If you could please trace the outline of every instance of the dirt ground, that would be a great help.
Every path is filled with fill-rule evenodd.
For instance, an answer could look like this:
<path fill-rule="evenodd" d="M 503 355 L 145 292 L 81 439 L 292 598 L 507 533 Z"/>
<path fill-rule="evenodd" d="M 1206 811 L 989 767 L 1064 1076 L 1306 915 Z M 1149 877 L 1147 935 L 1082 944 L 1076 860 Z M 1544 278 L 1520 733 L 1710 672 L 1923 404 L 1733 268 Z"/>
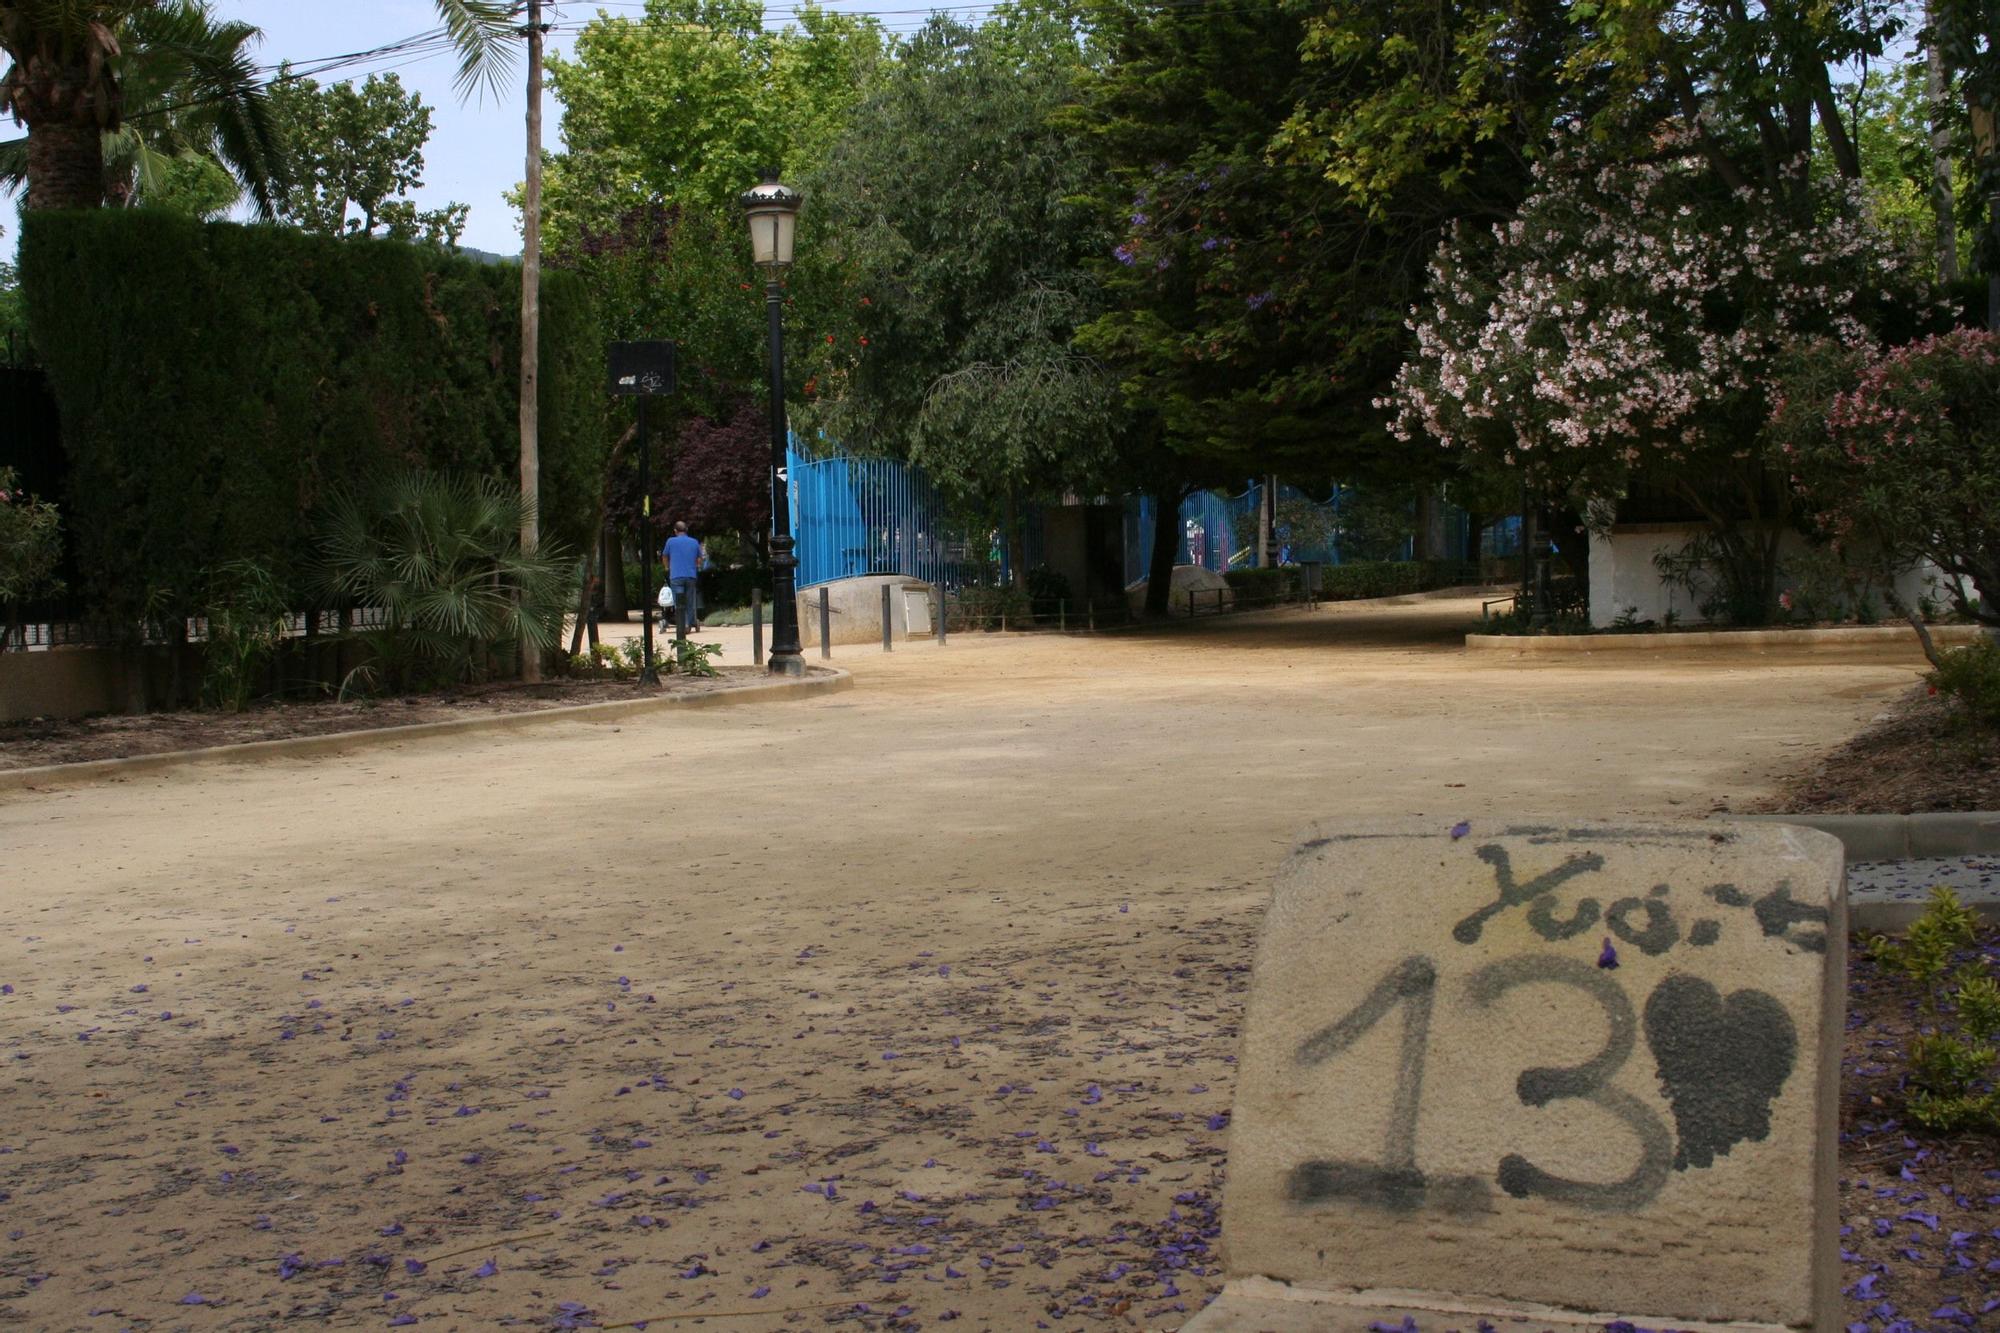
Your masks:
<path fill-rule="evenodd" d="M 1425 814 L 1447 822 L 1502 812 L 1697 817 L 1768 794 L 1777 776 L 1857 731 L 1916 678 L 1916 654 L 1547 662 L 1457 651 L 1473 601 L 1438 598 L 1249 617 L 1148 634 L 1065 639 L 977 636 L 842 657 L 858 688 L 816 700 L 541 728 L 0 797 L 0 1326 L 48 1329 L 631 1327 L 778 1327 L 1175 1328 L 1219 1286 L 1218 1215 L 1237 1026 L 1265 884 L 1297 829 L 1316 816 Z"/>
<path fill-rule="evenodd" d="M 2000 732 L 1970 727 L 1963 710 L 1954 701 L 1929 694 L 1924 686 L 1911 688 L 1859 735 L 1812 760 L 1782 782 L 1774 795 L 1760 802 L 1757 808 L 1773 812 L 1858 813 L 1909 813 L 2000 809 Z"/>

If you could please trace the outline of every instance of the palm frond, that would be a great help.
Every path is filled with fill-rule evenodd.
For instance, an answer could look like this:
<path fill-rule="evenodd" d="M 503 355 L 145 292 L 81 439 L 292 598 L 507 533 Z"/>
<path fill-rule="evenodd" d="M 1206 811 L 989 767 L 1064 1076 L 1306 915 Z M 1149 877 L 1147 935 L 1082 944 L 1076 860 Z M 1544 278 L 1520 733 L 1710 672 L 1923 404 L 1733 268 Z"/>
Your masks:
<path fill-rule="evenodd" d="M 504 96 L 504 78 L 512 72 L 517 53 L 512 43 L 518 32 L 515 6 L 500 0 L 436 0 L 437 12 L 460 58 L 456 86 L 462 98 L 482 86 L 498 99 Z"/>
<path fill-rule="evenodd" d="M 217 20 L 205 5 L 182 2 L 143 10 L 130 20 L 125 77 L 130 116 L 169 156 L 184 150 L 202 152 L 219 160 L 249 193 L 259 218 L 270 219 L 291 177 L 290 161 L 272 111 L 268 86 L 259 77 L 249 49 L 261 36 L 260 30 L 247 23 Z"/>

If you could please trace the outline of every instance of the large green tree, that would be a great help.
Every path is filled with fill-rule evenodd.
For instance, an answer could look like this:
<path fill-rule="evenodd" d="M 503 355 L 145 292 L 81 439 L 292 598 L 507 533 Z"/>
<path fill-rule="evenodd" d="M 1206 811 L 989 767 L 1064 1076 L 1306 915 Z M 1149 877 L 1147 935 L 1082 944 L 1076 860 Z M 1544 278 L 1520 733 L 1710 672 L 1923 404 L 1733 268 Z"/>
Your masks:
<path fill-rule="evenodd" d="M 1100 289 L 1087 261 L 1108 249 L 1112 234 L 1082 197 L 1099 172 L 1083 133 L 1055 123 L 1083 66 L 1076 31 L 1057 14 L 1017 10 L 979 30 L 936 16 L 904 45 L 878 91 L 857 109 L 846 135 L 807 185 L 817 213 L 813 234 L 853 284 L 839 320 L 810 349 L 810 421 L 852 448 L 890 453 L 919 465 L 961 504 L 1005 520 L 1025 500 L 1090 488 L 1105 475 L 1113 441 L 1128 425 L 1103 366 L 1073 345 L 1075 329 L 1102 309 Z"/>
<path fill-rule="evenodd" d="M 655 442 L 676 441 L 688 420 L 745 421 L 745 396 L 763 396 L 764 295 L 749 262 L 748 240 L 737 197 L 769 165 L 779 166 L 793 182 L 816 166 L 879 71 L 886 38 L 876 20 L 804 7 L 782 28 L 768 29 L 756 0 L 648 0 L 641 15 L 601 13 L 581 30 L 569 57 L 549 61 L 550 84 L 563 109 L 564 150 L 547 158 L 543 189 L 544 244 L 551 264 L 579 273 L 595 295 L 611 339 L 674 339 L 680 350 L 680 392 L 652 413 Z M 815 337 L 832 283 L 824 251 L 807 237 L 787 288 L 794 347 Z M 614 527 L 636 517 L 635 450 L 619 449 L 604 488 L 605 512 Z M 656 505 L 688 482 L 675 476 L 676 448 L 666 443 L 664 465 L 653 469 Z M 611 560 L 607 605 L 622 606 L 621 561 Z M 808 200 L 805 226 L 811 234 L 819 201 Z M 735 508 L 748 511 L 757 497 L 746 493 Z M 629 432 L 629 416 L 612 428 Z"/>
<path fill-rule="evenodd" d="M 273 110 L 292 158 L 291 179 L 276 203 L 279 218 L 325 235 L 374 236 L 455 245 L 469 210 L 457 203 L 422 211 L 406 197 L 423 185 L 424 149 L 432 129 L 432 112 L 419 95 L 405 90 L 394 73 L 321 88 L 314 80 L 281 76 L 273 95 Z"/>

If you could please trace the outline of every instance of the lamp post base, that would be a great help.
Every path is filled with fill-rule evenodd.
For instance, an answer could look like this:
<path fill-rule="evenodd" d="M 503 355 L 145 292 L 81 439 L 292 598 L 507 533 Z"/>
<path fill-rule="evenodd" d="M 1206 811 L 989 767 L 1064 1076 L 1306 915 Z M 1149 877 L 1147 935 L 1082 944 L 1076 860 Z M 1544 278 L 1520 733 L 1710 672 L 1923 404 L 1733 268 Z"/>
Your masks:
<path fill-rule="evenodd" d="M 774 652 L 770 658 L 768 670 L 772 676 L 803 677 L 806 673 L 806 664 L 802 653 L 796 651 L 781 655 Z"/>

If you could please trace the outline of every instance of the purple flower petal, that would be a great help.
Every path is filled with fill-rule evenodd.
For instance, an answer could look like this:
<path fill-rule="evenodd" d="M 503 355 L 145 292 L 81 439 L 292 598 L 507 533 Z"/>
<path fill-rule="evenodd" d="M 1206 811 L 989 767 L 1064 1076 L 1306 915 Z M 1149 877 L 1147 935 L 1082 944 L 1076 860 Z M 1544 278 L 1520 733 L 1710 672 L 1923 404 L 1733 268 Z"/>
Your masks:
<path fill-rule="evenodd" d="M 496 1260 L 490 1259 L 474 1272 L 474 1276 L 480 1278 L 489 1278 L 497 1274 L 498 1270 Z"/>
<path fill-rule="evenodd" d="M 1613 945 L 1610 937 L 1606 935 L 1603 939 L 1600 955 L 1597 960 L 1597 967 L 1604 969 L 1616 969 L 1619 965 L 1618 955 Z"/>

